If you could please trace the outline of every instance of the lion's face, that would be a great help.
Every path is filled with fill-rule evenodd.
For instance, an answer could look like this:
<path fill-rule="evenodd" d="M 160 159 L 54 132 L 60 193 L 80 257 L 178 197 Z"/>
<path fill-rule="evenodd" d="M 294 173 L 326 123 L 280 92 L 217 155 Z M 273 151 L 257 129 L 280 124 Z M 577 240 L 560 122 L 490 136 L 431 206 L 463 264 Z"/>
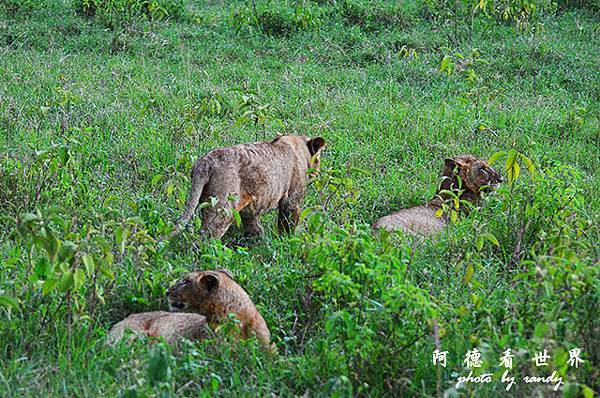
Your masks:
<path fill-rule="evenodd" d="M 204 304 L 212 300 L 219 288 L 222 277 L 228 277 L 228 271 L 205 271 L 201 272 L 193 272 L 187 275 L 166 291 L 170 310 L 174 312 L 189 311 L 192 309 L 202 308 Z"/>
<path fill-rule="evenodd" d="M 476 193 L 486 190 L 496 189 L 503 180 L 499 173 L 494 169 L 485 161 L 470 155 L 464 155 L 451 159 L 446 159 L 446 162 L 443 175 L 450 176 L 455 173 L 461 177 L 464 188 Z"/>
<path fill-rule="evenodd" d="M 483 189 L 496 189 L 503 180 L 497 171 L 490 166 L 483 160 L 475 161 L 468 170 L 467 183 L 471 188 L 477 192 Z"/>

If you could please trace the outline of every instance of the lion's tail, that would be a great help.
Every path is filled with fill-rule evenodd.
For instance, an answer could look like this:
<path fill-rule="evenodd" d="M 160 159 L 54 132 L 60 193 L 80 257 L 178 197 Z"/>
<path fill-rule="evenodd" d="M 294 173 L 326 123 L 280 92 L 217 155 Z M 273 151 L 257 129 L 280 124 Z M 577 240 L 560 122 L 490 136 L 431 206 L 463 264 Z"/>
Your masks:
<path fill-rule="evenodd" d="M 178 219 L 177 224 L 176 231 L 179 231 L 192 218 L 200 200 L 204 186 L 207 184 L 210 176 L 210 165 L 206 162 L 198 162 L 193 166 L 191 178 L 192 182 L 190 191 L 188 195 L 184 211 L 181 217 Z"/>

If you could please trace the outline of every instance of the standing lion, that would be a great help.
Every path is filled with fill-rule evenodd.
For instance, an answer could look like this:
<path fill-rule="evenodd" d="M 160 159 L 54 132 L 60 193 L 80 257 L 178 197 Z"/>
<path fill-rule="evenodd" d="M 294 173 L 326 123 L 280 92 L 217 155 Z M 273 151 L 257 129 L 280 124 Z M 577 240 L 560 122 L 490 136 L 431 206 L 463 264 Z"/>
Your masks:
<path fill-rule="evenodd" d="M 263 229 L 259 220 L 260 215 L 270 209 L 278 208 L 278 232 L 290 232 L 294 230 L 298 222 L 310 170 L 318 170 L 321 149 L 326 145 L 322 137 L 313 137 L 284 135 L 268 141 L 237 145 L 213 150 L 194 163 L 191 176 L 192 184 L 183 213 L 177 224 L 176 232 L 191 219 L 200 202 L 208 202 L 202 208 L 202 234 L 208 233 L 212 238 L 221 238 L 234 220 L 234 210 L 239 212 L 245 234 L 261 235 Z"/>

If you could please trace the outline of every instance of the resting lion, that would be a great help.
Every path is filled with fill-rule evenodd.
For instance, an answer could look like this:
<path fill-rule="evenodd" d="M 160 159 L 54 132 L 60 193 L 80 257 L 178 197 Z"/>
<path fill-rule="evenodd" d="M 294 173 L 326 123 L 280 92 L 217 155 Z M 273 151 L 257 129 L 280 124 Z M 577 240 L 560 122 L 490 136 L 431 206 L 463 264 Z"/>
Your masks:
<path fill-rule="evenodd" d="M 274 347 L 270 345 L 270 332 L 264 319 L 256 308 L 252 300 L 241 286 L 234 281 L 231 273 L 226 270 L 191 272 L 175 285 L 167 290 L 167 294 L 170 310 L 201 314 L 206 317 L 210 324 L 217 325 L 227 318 L 228 314 L 233 314 L 240 322 L 241 338 L 248 338 L 254 335 L 264 348 L 273 351 Z"/>
<path fill-rule="evenodd" d="M 446 191 L 458 190 L 460 185 L 460 199 L 476 204 L 481 197 L 484 190 L 496 188 L 503 180 L 499 174 L 483 160 L 471 155 L 463 155 L 450 159 L 446 159 L 442 172 L 443 181 L 435 197 L 427 204 L 404 209 L 381 218 L 372 225 L 373 229 L 385 229 L 389 231 L 401 230 L 408 234 L 429 235 L 434 235 L 440 232 L 448 222 L 446 215 L 436 217 L 436 211 L 442 208 L 443 203 L 449 199 L 449 195 L 439 191 Z M 461 185 L 458 177 L 460 177 Z"/>
<path fill-rule="evenodd" d="M 192 183 L 183 214 L 178 221 L 175 233 L 192 218 L 196 208 L 200 202 L 207 203 L 202 209 L 203 216 L 202 233 L 208 232 L 212 238 L 221 238 L 234 220 L 232 208 L 239 212 L 245 234 L 262 234 L 263 229 L 259 220 L 260 215 L 270 209 L 279 208 L 278 228 L 279 232 L 292 232 L 298 222 L 307 182 L 309 169 L 318 170 L 320 153 L 326 143 L 322 137 L 311 138 L 304 136 L 283 135 L 269 141 L 237 145 L 213 150 L 198 160 L 193 166 L 191 176 Z"/>

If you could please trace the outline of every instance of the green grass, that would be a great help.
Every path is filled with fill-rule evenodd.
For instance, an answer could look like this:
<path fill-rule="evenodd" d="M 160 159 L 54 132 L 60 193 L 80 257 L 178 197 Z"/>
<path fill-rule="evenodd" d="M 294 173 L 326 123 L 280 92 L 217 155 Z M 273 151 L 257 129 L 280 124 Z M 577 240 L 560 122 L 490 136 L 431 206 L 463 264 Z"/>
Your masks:
<path fill-rule="evenodd" d="M 50 1 L 0 8 L 0 295 L 17 300 L 16 306 L 0 306 L 0 396 L 136 396 L 229 396 L 358 395 L 435 396 L 437 387 L 451 394 L 458 374 L 466 374 L 461 357 L 474 346 L 483 351 L 489 372 L 498 372 L 499 357 L 506 346 L 519 351 L 517 376 L 536 373 L 528 359 L 546 347 L 555 355 L 551 366 L 569 377 L 568 397 L 586 385 L 598 392 L 598 296 L 600 143 L 600 26 L 594 10 L 570 9 L 539 17 L 541 29 L 519 32 L 513 25 L 479 17 L 471 23 L 428 19 L 420 2 L 393 3 L 372 9 L 364 2 L 305 2 L 305 26 L 293 19 L 295 3 L 259 3 L 260 10 L 274 10 L 274 16 L 236 27 L 234 10 L 252 14 L 251 3 L 191 2 L 183 18 L 148 21 L 139 17 L 116 27 L 76 13 L 68 1 Z M 169 246 L 157 245 L 144 234 L 158 239 L 180 213 L 191 161 L 213 148 L 274 137 L 278 133 L 321 135 L 329 142 L 321 167 L 342 189 L 312 184 L 304 206 L 313 210 L 294 237 L 277 236 L 273 213 L 265 216 L 266 237 L 247 242 L 234 232 L 222 244 L 198 241 L 197 223 Z M 252 341 L 232 344 L 224 336 L 185 348 L 175 355 L 160 356 L 162 347 L 142 342 L 110 349 L 103 338 L 110 326 L 132 312 L 165 308 L 164 290 L 188 270 L 228 267 L 257 304 L 269 326 L 280 355 L 269 359 Z M 414 243 L 401 237 L 374 239 L 368 232 L 368 224 L 397 209 L 422 203 L 433 195 L 444 157 L 468 152 L 486 158 L 499 151 L 514 149 L 532 159 L 542 177 L 538 180 L 523 169 L 513 189 L 504 186 L 484 208 L 452 226 L 438 242 Z M 36 208 L 61 240 L 77 242 L 79 251 L 73 262 L 80 265 L 82 252 L 103 258 L 101 238 L 114 259 L 107 265 L 117 277 L 98 276 L 105 304 L 94 298 L 90 276 L 71 299 L 57 290 L 42 294 L 38 277 L 48 256 L 27 234 L 20 238 L 11 232 Z M 430 359 L 434 348 L 432 318 L 440 322 L 442 347 L 450 351 L 448 362 L 438 381 Z M 586 364 L 578 370 L 562 368 L 561 350 L 582 347 Z M 458 396 L 503 396 L 503 386 L 497 383 L 456 390 Z M 54 171 L 51 161 L 60 157 L 55 149 L 46 162 L 38 153 L 62 145 L 71 157 Z M 474 72 L 473 76 L 439 71 L 444 56 Z M 520 258 L 512 258 L 521 221 L 531 220 Z M 501 244 L 476 251 L 474 234 L 492 233 Z M 126 218 L 134 216 L 132 238 L 121 248 L 118 233 Z M 563 187 L 552 170 L 568 164 L 576 175 Z M 550 394 L 546 387 L 518 384 L 516 395 Z M 267 117 L 257 123 L 239 120 L 245 109 Z M 158 380 L 147 372 L 154 364 L 170 370 Z M 221 109 L 203 107 L 203 98 L 215 98 Z M 564 206 L 572 213 L 562 215 L 561 199 L 577 197 Z M 355 292 L 340 275 L 363 287 Z M 245 95 L 253 98 L 248 108 L 239 106 Z M 537 211 L 520 216 L 527 202 Z M 323 207 L 332 212 L 317 221 Z M 332 192 L 329 205 L 321 200 Z"/>

